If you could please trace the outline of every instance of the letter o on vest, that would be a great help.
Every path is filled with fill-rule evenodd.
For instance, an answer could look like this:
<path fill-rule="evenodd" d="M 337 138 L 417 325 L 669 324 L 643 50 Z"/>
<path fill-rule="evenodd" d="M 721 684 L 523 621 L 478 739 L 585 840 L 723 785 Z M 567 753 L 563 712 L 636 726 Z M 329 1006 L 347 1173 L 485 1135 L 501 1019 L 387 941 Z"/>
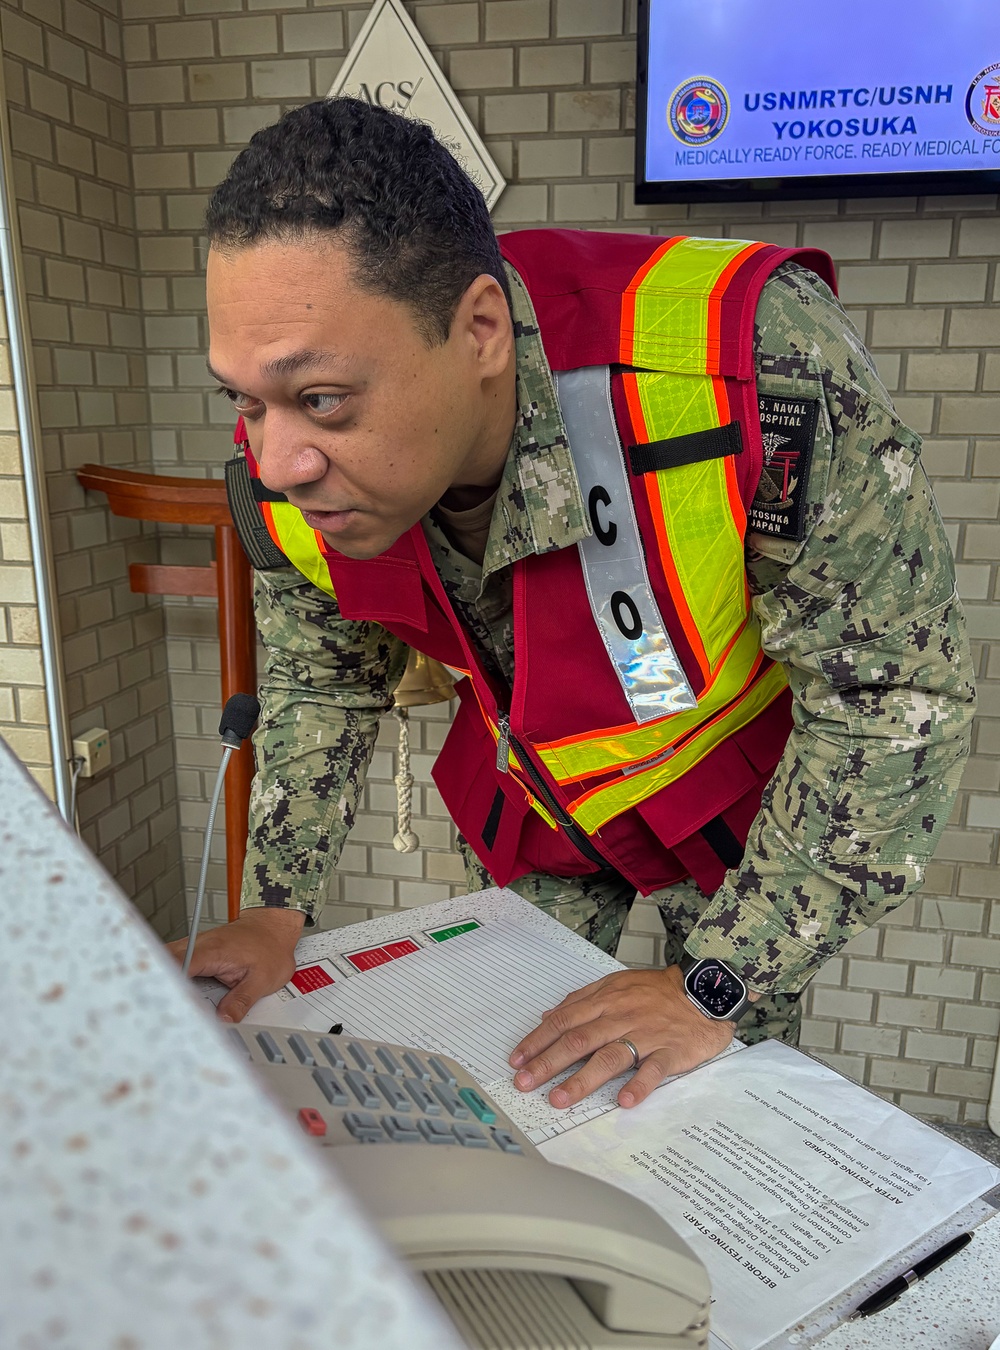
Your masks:
<path fill-rule="evenodd" d="M 620 590 L 613 593 L 610 601 L 612 613 L 617 627 L 624 637 L 631 641 L 635 640 L 643 633 L 643 624 L 636 605 L 626 592 Z"/>
<path fill-rule="evenodd" d="M 598 483 L 590 491 L 588 501 L 588 512 L 595 536 L 601 544 L 610 547 L 615 543 L 617 536 L 617 525 L 610 519 L 606 527 L 601 524 L 598 514 L 598 505 L 610 506 L 611 498 L 606 489 Z"/>

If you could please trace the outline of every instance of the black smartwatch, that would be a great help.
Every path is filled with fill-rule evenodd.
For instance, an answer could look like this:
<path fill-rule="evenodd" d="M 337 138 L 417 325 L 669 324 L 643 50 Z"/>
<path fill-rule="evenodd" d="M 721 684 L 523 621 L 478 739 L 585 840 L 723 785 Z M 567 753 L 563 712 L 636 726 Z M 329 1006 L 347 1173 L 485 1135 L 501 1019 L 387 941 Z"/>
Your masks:
<path fill-rule="evenodd" d="M 710 1020 L 737 1022 L 752 1007 L 748 987 L 743 979 L 725 963 L 716 957 L 697 958 L 685 953 L 680 963 L 686 997 Z"/>

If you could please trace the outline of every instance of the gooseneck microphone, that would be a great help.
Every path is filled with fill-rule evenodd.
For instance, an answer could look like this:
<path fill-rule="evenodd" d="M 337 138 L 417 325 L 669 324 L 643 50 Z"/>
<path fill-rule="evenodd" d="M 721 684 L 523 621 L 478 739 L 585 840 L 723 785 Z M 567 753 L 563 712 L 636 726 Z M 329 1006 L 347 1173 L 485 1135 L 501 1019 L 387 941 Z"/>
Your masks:
<path fill-rule="evenodd" d="M 230 697 L 225 705 L 219 727 L 223 754 L 216 781 L 206 828 L 197 895 L 188 941 L 181 973 L 187 975 L 196 941 L 204 897 L 211 842 L 217 810 L 229 761 L 233 753 L 251 733 L 260 713 L 260 704 L 256 697 L 243 693 L 237 693 Z"/>
<path fill-rule="evenodd" d="M 256 697 L 241 692 L 230 697 L 224 707 L 219 729 L 223 745 L 236 750 L 250 734 L 260 714 L 260 704 Z"/>

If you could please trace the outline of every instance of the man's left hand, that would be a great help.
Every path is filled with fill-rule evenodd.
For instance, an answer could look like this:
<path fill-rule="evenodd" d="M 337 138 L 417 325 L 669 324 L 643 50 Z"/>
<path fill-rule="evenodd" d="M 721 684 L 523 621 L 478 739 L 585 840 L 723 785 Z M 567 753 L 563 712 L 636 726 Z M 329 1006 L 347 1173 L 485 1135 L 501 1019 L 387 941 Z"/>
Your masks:
<path fill-rule="evenodd" d="M 524 1092 L 534 1089 L 578 1061 L 586 1060 L 579 1070 L 549 1093 L 550 1104 L 560 1109 L 573 1106 L 602 1085 L 630 1070 L 634 1061 L 630 1049 L 618 1040 L 625 1037 L 635 1045 L 641 1063 L 618 1095 L 619 1105 L 629 1108 L 644 1100 L 666 1077 L 689 1070 L 719 1054 L 732 1040 L 736 1024 L 728 1021 L 714 1022 L 698 1010 L 684 994 L 681 969 L 674 965 L 664 970 L 615 972 L 567 996 L 557 1007 L 545 1013 L 540 1026 L 521 1041 L 509 1059 L 515 1069 L 514 1085 Z"/>

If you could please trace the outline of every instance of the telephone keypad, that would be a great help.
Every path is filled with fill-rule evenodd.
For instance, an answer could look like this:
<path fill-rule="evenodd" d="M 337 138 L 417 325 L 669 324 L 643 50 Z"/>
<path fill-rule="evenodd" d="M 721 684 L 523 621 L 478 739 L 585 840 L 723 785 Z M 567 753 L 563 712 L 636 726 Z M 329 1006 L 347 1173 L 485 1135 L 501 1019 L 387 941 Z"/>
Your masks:
<path fill-rule="evenodd" d="M 357 1143 L 394 1143 L 423 1147 L 429 1144 L 495 1151 L 513 1155 L 534 1153 L 533 1146 L 460 1065 L 442 1055 L 350 1037 L 282 1028 L 238 1025 L 226 1030 L 238 1053 L 249 1057 L 273 1094 L 283 1101 L 307 1134 L 323 1147 Z"/>

